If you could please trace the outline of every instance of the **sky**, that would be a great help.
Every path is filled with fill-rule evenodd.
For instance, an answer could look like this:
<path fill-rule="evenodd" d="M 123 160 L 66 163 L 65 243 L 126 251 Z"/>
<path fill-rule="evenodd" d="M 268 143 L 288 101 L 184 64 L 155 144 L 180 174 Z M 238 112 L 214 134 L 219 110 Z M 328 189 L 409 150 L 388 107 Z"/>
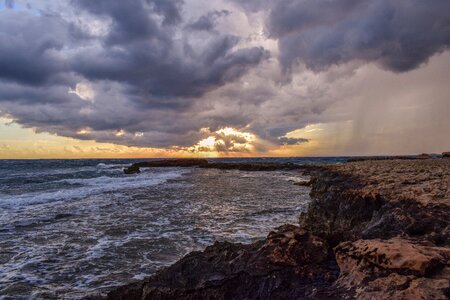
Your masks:
<path fill-rule="evenodd" d="M 0 0 L 0 159 L 19 158 L 91 158 L 308 156 L 373 155 L 439 153 L 450 150 L 450 0 L 277 0 L 131 0 L 125 1 L 91 0 Z"/>

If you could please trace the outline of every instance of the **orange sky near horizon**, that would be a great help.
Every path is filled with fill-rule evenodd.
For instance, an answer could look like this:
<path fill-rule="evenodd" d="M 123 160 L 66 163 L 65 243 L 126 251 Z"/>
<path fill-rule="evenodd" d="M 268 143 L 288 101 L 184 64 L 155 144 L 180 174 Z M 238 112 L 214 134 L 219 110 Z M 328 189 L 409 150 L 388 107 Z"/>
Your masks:
<path fill-rule="evenodd" d="M 223 142 L 218 138 L 211 136 L 190 147 L 167 149 L 140 147 L 133 147 L 108 143 L 102 143 L 90 140 L 81 140 L 59 136 L 47 133 L 36 133 L 33 129 L 25 128 L 6 119 L 0 119 L 0 159 L 64 159 L 127 158 L 194 158 L 239 157 L 288 157 L 341 156 L 378 155 L 417 154 L 419 152 L 368 152 L 355 148 L 353 153 L 350 147 L 352 137 L 350 133 L 351 122 L 336 124 L 321 124 L 309 125 L 302 129 L 296 130 L 286 135 L 288 137 L 309 139 L 309 141 L 296 145 L 272 145 L 259 139 L 250 133 L 240 132 L 235 129 L 229 128 L 222 129 L 217 132 L 232 134 L 246 135 L 249 140 L 248 144 L 243 144 L 235 151 L 217 151 L 217 145 Z M 333 139 L 339 131 L 339 140 Z M 435 149 L 434 153 L 441 153 L 440 149 Z M 266 150 L 259 152 L 258 147 Z"/>

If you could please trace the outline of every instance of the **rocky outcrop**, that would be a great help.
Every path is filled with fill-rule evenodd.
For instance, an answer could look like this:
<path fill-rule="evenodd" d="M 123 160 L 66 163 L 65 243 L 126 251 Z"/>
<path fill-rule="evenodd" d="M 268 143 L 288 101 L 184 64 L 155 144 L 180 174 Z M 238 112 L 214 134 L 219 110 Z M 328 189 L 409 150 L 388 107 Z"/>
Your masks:
<path fill-rule="evenodd" d="M 450 158 L 450 152 L 443 152 L 442 155 L 443 158 Z"/>
<path fill-rule="evenodd" d="M 314 298 L 336 298 L 345 295 L 344 290 L 332 286 L 339 274 L 333 255 L 325 240 L 319 238 L 296 226 L 286 225 L 269 234 L 266 240 L 247 245 L 224 242 L 218 242 L 201 252 L 193 252 L 168 268 L 162 270 L 154 276 L 142 282 L 137 283 L 122 287 L 108 294 L 108 299 L 291 299 Z"/>
<path fill-rule="evenodd" d="M 403 156 L 369 156 L 353 157 L 348 160 L 348 162 L 355 162 L 366 161 L 371 160 L 369 161 L 376 160 L 410 160 L 415 158 L 415 157 L 411 155 L 405 156 L 407 155 Z"/>
<path fill-rule="evenodd" d="M 426 153 L 423 153 L 418 155 L 414 158 L 419 159 L 431 159 L 432 157 L 431 155 Z"/>
<path fill-rule="evenodd" d="M 301 226 L 329 242 L 334 248 L 341 273 L 336 286 L 355 291 L 355 297 L 359 299 L 448 299 L 450 290 L 449 282 L 450 278 L 450 234 L 449 229 L 450 209 L 450 161 L 438 159 L 426 160 L 366 161 L 325 168 L 313 177 L 312 200 L 307 213 L 300 217 Z"/>
<path fill-rule="evenodd" d="M 211 163 L 204 159 L 169 159 L 167 160 L 160 160 L 145 162 L 141 162 L 133 164 L 128 168 L 124 169 L 125 174 L 133 174 L 141 168 L 148 167 L 146 168 L 155 167 L 195 167 L 216 169 L 229 170 L 252 171 L 267 171 L 284 170 L 305 169 L 309 167 L 307 167 L 298 165 L 290 163 L 278 164 L 280 163 L 243 163 L 221 162 L 217 162 Z"/>
<path fill-rule="evenodd" d="M 354 157 L 349 159 L 348 162 L 356 162 L 365 161 L 370 160 L 368 161 L 377 160 L 405 160 L 426 159 L 431 159 L 434 157 L 438 158 L 437 157 L 439 156 L 435 154 L 431 154 L 423 153 L 422 154 L 414 155 L 406 155 L 386 156 L 370 156 Z"/>
<path fill-rule="evenodd" d="M 442 159 L 418 160 L 360 161 L 339 165 L 303 168 L 311 177 L 311 201 L 307 212 L 300 216 L 300 227 L 290 225 L 284 226 L 269 234 L 265 240 L 249 245 L 225 243 L 217 243 L 203 251 L 192 253 L 170 267 L 143 281 L 119 288 L 108 295 L 109 299 L 347 299 L 448 299 L 450 291 L 450 225 L 450 160 Z"/>
<path fill-rule="evenodd" d="M 205 159 L 169 159 L 165 160 L 159 160 L 144 162 L 139 162 L 132 165 L 132 166 L 141 168 L 148 167 L 191 167 L 207 165 L 208 161 Z"/>
<path fill-rule="evenodd" d="M 312 198 L 307 213 L 300 216 L 300 222 L 301 226 L 326 239 L 334 246 L 339 242 L 348 240 L 381 238 L 387 239 L 400 235 L 410 236 L 420 240 L 426 240 L 441 245 L 450 245 L 450 230 L 449 226 L 450 206 L 450 164 L 449 160 L 431 159 L 432 160 L 386 161 L 366 161 L 327 167 L 312 177 L 313 183 L 311 194 Z"/>
<path fill-rule="evenodd" d="M 136 174 L 140 173 L 140 168 L 134 165 L 133 165 L 129 167 L 124 169 L 124 173 L 129 175 L 130 174 Z"/>

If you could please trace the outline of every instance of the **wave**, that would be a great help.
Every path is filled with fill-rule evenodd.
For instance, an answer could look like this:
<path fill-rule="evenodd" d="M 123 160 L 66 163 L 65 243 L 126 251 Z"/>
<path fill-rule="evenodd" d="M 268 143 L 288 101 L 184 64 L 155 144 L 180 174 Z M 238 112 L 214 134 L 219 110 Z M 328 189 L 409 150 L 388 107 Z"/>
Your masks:
<path fill-rule="evenodd" d="M 160 173 L 148 172 L 133 176 L 127 176 L 115 177 L 103 176 L 91 178 L 65 179 L 58 182 L 69 184 L 73 187 L 65 188 L 56 191 L 38 192 L 32 192 L 19 195 L 12 197 L 9 195 L 0 195 L 0 208 L 7 208 L 20 206 L 41 204 L 51 202 L 77 199 L 86 197 L 92 195 L 115 191 L 132 189 L 142 187 L 158 185 L 172 179 L 179 177 L 187 171 L 177 170 L 172 170 Z"/>
<path fill-rule="evenodd" d="M 115 169 L 119 169 L 124 168 L 130 166 L 130 164 L 110 164 L 100 163 L 95 166 L 99 169 L 110 169 L 114 168 Z"/>

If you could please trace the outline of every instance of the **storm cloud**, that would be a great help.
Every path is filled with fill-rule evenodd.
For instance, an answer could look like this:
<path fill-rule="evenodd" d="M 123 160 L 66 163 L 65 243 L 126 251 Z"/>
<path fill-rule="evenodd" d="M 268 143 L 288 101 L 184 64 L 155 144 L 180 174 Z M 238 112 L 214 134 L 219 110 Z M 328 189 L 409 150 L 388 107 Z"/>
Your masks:
<path fill-rule="evenodd" d="M 299 145 L 299 144 L 308 142 L 310 140 L 303 138 L 294 138 L 280 137 L 279 140 L 280 144 L 285 145 Z"/>
<path fill-rule="evenodd" d="M 310 144 L 310 137 L 286 137 L 286 134 L 309 124 L 345 121 L 355 117 L 334 109 L 336 104 L 353 98 L 356 90 L 348 83 L 358 77 L 361 69 L 374 64 L 391 73 L 401 74 L 413 70 L 419 70 L 432 58 L 447 50 L 450 44 L 450 2 L 443 0 L 368 1 L 292 0 L 267 1 L 213 0 L 206 4 L 199 0 L 146 0 L 112 1 L 64 0 L 55 2 L 9 0 L 0 6 L 0 114 L 25 127 L 62 136 L 133 146 L 181 149 L 190 147 L 209 137 L 217 139 L 214 150 L 226 152 L 248 151 L 246 138 L 236 133 L 225 135 L 219 130 L 230 127 L 253 135 L 264 144 L 294 146 Z"/>
<path fill-rule="evenodd" d="M 196 20 L 188 24 L 187 28 L 193 30 L 205 31 L 209 31 L 214 30 L 215 24 L 217 20 L 219 18 L 228 16 L 231 12 L 226 10 L 223 10 L 219 11 L 213 11 L 209 12 L 206 14 L 201 16 Z"/>
<path fill-rule="evenodd" d="M 450 2 L 441 0 L 423 1 L 417 0 L 395 1 L 381 0 L 377 1 L 359 0 L 346 0 L 338 1 L 320 0 L 316 1 L 306 0 L 282 0 L 276 2 L 270 13 L 268 28 L 270 35 L 279 40 L 280 54 L 280 61 L 285 68 L 289 68 L 295 63 L 302 63 L 314 70 L 324 70 L 334 65 L 356 60 L 366 62 L 374 62 L 389 70 L 396 72 L 403 72 L 416 68 L 434 54 L 446 50 L 450 45 Z"/>

